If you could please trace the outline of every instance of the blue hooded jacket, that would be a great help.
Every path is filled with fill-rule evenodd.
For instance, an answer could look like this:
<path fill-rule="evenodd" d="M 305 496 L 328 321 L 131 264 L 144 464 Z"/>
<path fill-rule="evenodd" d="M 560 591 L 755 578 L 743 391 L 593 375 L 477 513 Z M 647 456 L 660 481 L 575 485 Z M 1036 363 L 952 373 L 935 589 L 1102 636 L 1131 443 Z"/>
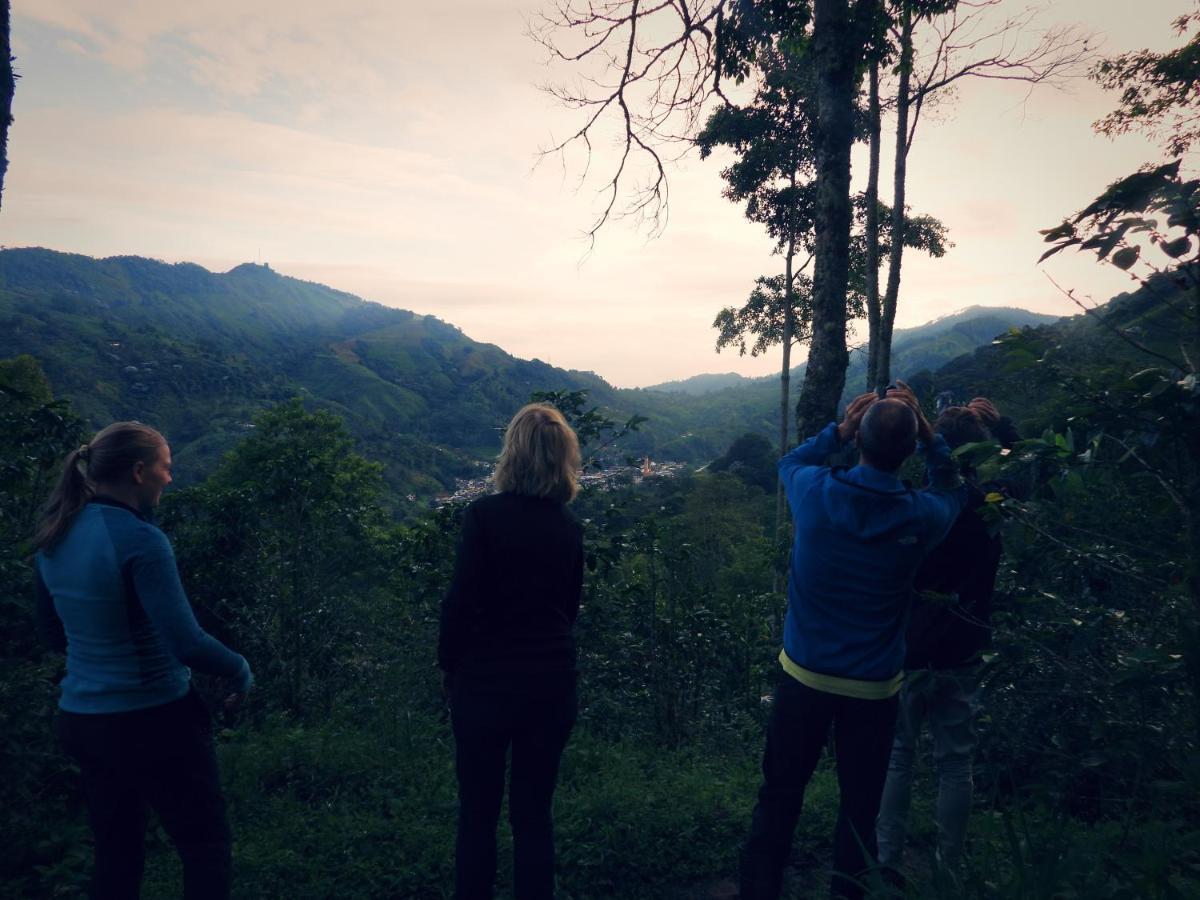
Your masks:
<path fill-rule="evenodd" d="M 931 486 L 921 490 L 910 489 L 897 476 L 862 464 L 844 471 L 824 465 L 828 456 L 842 448 L 834 422 L 782 458 L 778 466 L 796 527 L 788 584 L 788 605 L 781 661 L 788 672 L 811 687 L 863 698 L 888 697 L 898 689 L 905 652 L 904 640 L 914 575 L 923 557 L 944 538 L 965 503 L 965 493 L 944 439 L 938 435 L 930 446 L 918 445 L 925 455 Z"/>

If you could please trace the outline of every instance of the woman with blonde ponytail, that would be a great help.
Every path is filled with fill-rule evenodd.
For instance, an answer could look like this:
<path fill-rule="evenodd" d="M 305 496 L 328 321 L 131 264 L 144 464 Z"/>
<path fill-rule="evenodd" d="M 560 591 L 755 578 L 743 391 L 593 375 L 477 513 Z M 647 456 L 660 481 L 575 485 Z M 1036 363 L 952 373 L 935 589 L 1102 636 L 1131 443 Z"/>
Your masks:
<path fill-rule="evenodd" d="M 80 766 L 95 843 L 95 863 L 90 893 L 91 898 L 137 898 L 145 859 L 143 847 L 148 809 L 153 808 L 181 855 L 185 898 L 228 898 L 231 878 L 231 840 L 213 745 L 210 714 L 191 686 L 191 668 L 227 679 L 232 704 L 250 690 L 253 680 L 247 661 L 199 628 L 183 590 L 169 540 L 148 518 L 171 480 L 171 454 L 165 438 L 152 428 L 134 421 L 110 425 L 68 456 L 35 536 L 39 627 L 47 643 L 66 654 L 66 675 L 61 684 L 59 731 L 65 748 Z"/>

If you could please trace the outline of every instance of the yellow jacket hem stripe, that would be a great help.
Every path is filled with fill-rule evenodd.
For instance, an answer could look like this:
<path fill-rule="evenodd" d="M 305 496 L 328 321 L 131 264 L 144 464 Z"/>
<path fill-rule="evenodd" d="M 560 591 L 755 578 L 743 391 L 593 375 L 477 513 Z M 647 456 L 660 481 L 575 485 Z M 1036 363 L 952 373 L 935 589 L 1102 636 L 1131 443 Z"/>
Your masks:
<path fill-rule="evenodd" d="M 847 678 L 814 672 L 803 667 L 796 663 L 786 654 L 786 650 L 781 650 L 779 660 L 785 672 L 806 686 L 816 690 L 857 699 L 874 700 L 886 699 L 895 695 L 900 689 L 904 679 L 904 671 L 899 672 L 892 678 L 885 681 L 872 681 Z"/>

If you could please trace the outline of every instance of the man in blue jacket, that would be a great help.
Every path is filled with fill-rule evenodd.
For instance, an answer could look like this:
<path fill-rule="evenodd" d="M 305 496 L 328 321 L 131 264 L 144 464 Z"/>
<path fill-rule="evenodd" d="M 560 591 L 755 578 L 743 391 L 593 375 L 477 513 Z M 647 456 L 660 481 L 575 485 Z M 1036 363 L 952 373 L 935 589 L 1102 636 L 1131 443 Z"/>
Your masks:
<path fill-rule="evenodd" d="M 763 765 L 764 778 L 741 863 L 741 900 L 777 899 L 805 789 L 833 729 L 840 801 L 834 844 L 832 895 L 854 899 L 863 895 L 862 877 L 875 854 L 875 825 L 893 737 L 905 649 L 904 640 L 913 576 L 923 557 L 944 538 L 964 504 L 961 482 L 944 440 L 934 434 L 912 392 L 902 382 L 882 399 L 872 392 L 852 400 L 840 425 L 833 423 L 780 460 L 779 471 L 793 515 L 795 532 L 788 583 L 788 607 L 780 662 L 783 669 L 770 716 Z M 897 476 L 902 463 L 918 448 L 924 453 L 930 486 L 918 492 L 908 487 Z M 859 464 L 845 471 L 824 465 L 829 456 L 854 441 L 860 454 Z"/>

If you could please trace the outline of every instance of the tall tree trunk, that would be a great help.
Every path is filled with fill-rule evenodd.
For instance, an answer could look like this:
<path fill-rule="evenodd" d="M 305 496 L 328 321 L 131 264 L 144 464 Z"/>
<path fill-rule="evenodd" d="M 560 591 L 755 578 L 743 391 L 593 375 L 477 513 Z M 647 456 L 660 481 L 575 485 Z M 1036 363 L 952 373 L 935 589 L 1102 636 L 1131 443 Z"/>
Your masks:
<path fill-rule="evenodd" d="M 796 240 L 793 233 L 789 238 L 785 259 L 784 320 L 781 383 L 780 432 L 780 456 L 786 454 L 789 449 L 790 389 L 790 367 L 791 347 L 795 330 L 793 292 L 793 272 Z M 775 531 L 777 543 L 785 528 L 786 498 L 781 481 L 777 486 L 775 524 Z M 782 589 L 780 569 L 776 566 L 773 581 L 773 592 L 780 593 Z M 793 173 L 792 183 L 794 188 L 795 178 Z"/>
<path fill-rule="evenodd" d="M 780 455 L 786 454 L 789 449 L 790 385 L 790 366 L 791 346 L 795 332 L 794 300 L 793 289 L 793 275 L 795 248 L 795 239 L 794 235 L 789 238 L 785 257 L 784 324 L 782 339 L 783 351 L 780 381 L 781 387 L 780 448 Z"/>
<path fill-rule="evenodd" d="M 1188 514 L 1185 521 L 1190 559 L 1187 566 L 1187 584 L 1192 604 L 1190 652 L 1187 661 L 1192 679 L 1196 734 L 1200 737 L 1200 464 L 1193 453 L 1183 455 L 1185 470 L 1185 485 Z M 1200 359 L 1200 282 L 1192 282 L 1193 340 L 1190 359 Z M 1200 408 L 1193 402 L 1186 416 L 1188 442 L 1193 449 L 1200 444 Z M 1200 256 L 1191 265 L 1193 276 L 1200 267 Z"/>
<path fill-rule="evenodd" d="M 911 73 L 913 61 L 913 25 L 911 9 L 906 2 L 903 7 L 900 38 L 901 48 L 900 67 L 896 106 L 896 136 L 894 170 L 894 188 L 888 276 L 886 292 L 883 302 L 877 363 L 877 379 L 885 383 L 891 381 L 891 344 L 898 299 L 904 243 L 906 162 L 909 144 L 908 133 Z"/>
<path fill-rule="evenodd" d="M 869 335 L 866 391 L 876 388 L 878 381 L 878 363 L 881 316 L 879 292 L 879 252 L 878 188 L 881 141 L 881 116 L 879 94 L 879 61 L 875 59 L 870 63 L 869 76 L 869 165 L 866 192 L 866 299 Z"/>
<path fill-rule="evenodd" d="M 862 53 L 865 15 L 873 11 L 877 0 L 858 0 L 852 16 L 848 0 L 815 0 L 813 49 L 817 73 L 816 173 L 815 250 L 811 347 L 797 410 L 798 437 L 809 437 L 835 418 L 844 385 L 848 357 L 846 345 L 846 304 L 851 216 L 850 187 L 850 152 L 853 139 L 853 107 L 856 67 Z"/>
<path fill-rule="evenodd" d="M 4 181 L 8 166 L 7 146 L 9 126 L 12 122 L 11 110 L 15 89 L 15 79 L 11 49 L 11 5 L 9 0 L 0 0 L 0 204 L 2 204 Z"/>

